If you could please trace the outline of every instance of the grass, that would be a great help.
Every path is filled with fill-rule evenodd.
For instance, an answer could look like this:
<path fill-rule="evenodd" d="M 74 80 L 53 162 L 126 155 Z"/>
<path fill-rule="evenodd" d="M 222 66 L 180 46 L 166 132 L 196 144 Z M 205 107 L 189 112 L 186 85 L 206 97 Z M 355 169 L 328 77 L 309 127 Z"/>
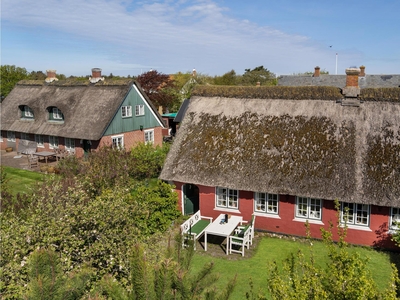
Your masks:
<path fill-rule="evenodd" d="M 43 181 L 45 174 L 21 169 L 4 166 L 2 166 L 2 171 L 6 172 L 6 178 L 7 182 L 10 192 L 15 195 L 18 193 L 23 193 L 27 194 L 31 193 L 31 190 L 35 183 L 39 181 Z"/>
<path fill-rule="evenodd" d="M 225 257 L 213 257 L 209 255 L 201 249 L 197 250 L 194 257 L 192 267 L 193 272 L 199 271 L 203 265 L 210 262 L 214 262 L 215 266 L 214 272 L 219 273 L 221 278 L 216 282 L 217 289 L 223 288 L 227 283 L 231 279 L 237 274 L 237 283 L 234 289 L 231 299 L 246 299 L 246 292 L 250 292 L 249 280 L 251 277 L 254 287 L 254 291 L 257 295 L 259 291 L 264 295 L 268 295 L 267 281 L 272 264 L 275 260 L 279 266 L 292 253 L 296 254 L 300 249 L 307 258 L 310 252 L 309 244 L 298 240 L 294 241 L 290 239 L 282 239 L 264 236 L 260 240 L 256 247 L 252 256 L 242 258 L 239 253 L 234 260 L 233 254 Z M 390 278 L 391 271 L 389 254 L 376 251 L 370 248 L 349 246 L 349 252 L 358 252 L 362 258 L 368 257 L 369 261 L 368 265 L 372 274 L 372 276 L 380 291 L 382 291 L 386 288 Z M 317 265 L 325 268 L 329 262 L 327 254 L 328 252 L 326 247 L 321 241 L 313 241 L 313 251 L 315 259 Z M 250 255 L 246 251 L 245 255 Z"/>

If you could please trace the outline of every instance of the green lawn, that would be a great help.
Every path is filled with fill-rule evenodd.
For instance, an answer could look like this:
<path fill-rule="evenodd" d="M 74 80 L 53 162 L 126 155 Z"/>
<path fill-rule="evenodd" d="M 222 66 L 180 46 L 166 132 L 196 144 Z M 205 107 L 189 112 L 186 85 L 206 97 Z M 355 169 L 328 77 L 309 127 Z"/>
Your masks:
<path fill-rule="evenodd" d="M 203 249 L 198 249 L 195 254 L 192 266 L 192 271 L 196 272 L 206 263 L 213 261 L 215 265 L 214 271 L 220 274 L 220 278 L 217 283 L 218 286 L 223 286 L 232 278 L 237 274 L 237 282 L 231 299 L 246 299 L 245 293 L 250 291 L 249 280 L 251 277 L 254 285 L 254 292 L 261 290 L 264 295 L 267 291 L 267 279 L 269 275 L 271 265 L 275 261 L 279 264 L 292 253 L 296 254 L 300 248 L 305 255 L 310 253 L 310 249 L 308 244 L 300 241 L 295 241 L 288 239 L 283 239 L 268 237 L 262 237 L 256 248 L 253 256 L 249 258 L 241 258 L 240 254 L 236 255 L 237 260 L 232 260 L 233 254 L 226 257 L 212 257 L 206 254 Z M 385 289 L 390 279 L 391 268 L 389 255 L 385 253 L 362 247 L 349 247 L 349 251 L 356 251 L 360 253 L 361 257 L 369 257 L 369 266 L 374 280 L 381 291 Z M 316 263 L 321 267 L 325 267 L 328 261 L 327 256 L 327 250 L 323 243 L 318 241 L 313 241 L 313 250 Z"/>
<path fill-rule="evenodd" d="M 13 194 L 22 193 L 30 193 L 32 188 L 37 181 L 43 181 L 45 174 L 21 169 L 3 166 L 2 169 L 6 174 L 6 178 L 8 181 L 8 185 L 10 190 Z"/>

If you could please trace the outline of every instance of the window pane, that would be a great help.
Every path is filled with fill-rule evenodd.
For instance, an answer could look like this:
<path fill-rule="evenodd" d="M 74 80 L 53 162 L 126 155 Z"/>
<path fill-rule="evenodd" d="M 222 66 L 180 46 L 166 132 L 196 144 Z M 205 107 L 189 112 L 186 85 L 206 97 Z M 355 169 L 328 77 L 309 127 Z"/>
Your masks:
<path fill-rule="evenodd" d="M 296 216 L 303 217 L 307 217 L 307 198 L 302 197 L 298 197 L 297 199 L 297 203 Z"/>
<path fill-rule="evenodd" d="M 400 219 L 400 208 L 398 208 L 392 207 L 391 212 L 391 228 L 397 228 L 399 227 Z"/>
<path fill-rule="evenodd" d="M 256 193 L 255 196 L 256 196 L 255 203 L 255 211 L 266 212 L 266 194 L 264 193 Z"/>

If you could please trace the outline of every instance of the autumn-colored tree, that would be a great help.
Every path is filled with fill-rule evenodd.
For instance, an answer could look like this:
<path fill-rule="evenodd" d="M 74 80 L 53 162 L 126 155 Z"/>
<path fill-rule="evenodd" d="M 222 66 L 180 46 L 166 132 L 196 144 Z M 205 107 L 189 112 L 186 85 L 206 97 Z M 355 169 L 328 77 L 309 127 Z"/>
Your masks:
<path fill-rule="evenodd" d="M 136 80 L 140 85 L 143 90 L 155 106 L 162 106 L 169 109 L 177 100 L 175 84 L 174 80 L 169 75 L 161 73 L 155 70 L 151 70 L 138 76 Z"/>

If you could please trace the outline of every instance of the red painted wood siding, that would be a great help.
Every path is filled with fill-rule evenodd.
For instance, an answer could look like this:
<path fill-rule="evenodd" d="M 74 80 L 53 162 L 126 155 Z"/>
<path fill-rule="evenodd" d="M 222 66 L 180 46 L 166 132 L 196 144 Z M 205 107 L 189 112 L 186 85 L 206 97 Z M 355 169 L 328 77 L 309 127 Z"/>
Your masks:
<path fill-rule="evenodd" d="M 372 205 L 370 208 L 370 226 L 364 230 L 348 228 L 346 242 L 353 244 L 371 246 L 375 246 L 385 248 L 391 248 L 398 251 L 400 249 L 392 242 L 387 234 L 390 211 L 390 207 L 383 207 Z M 305 222 L 295 220 L 295 211 L 296 197 L 288 195 L 279 195 L 279 218 L 275 218 L 264 216 L 260 213 L 257 213 L 255 225 L 255 229 L 284 234 L 298 236 L 306 236 Z M 218 215 L 227 211 L 233 215 L 242 215 L 244 220 L 250 220 L 254 210 L 254 193 L 250 191 L 239 191 L 239 210 L 218 209 L 215 205 L 215 187 L 197 185 L 199 189 L 200 209 L 202 215 L 216 218 Z M 322 238 L 320 228 L 322 227 L 328 230 L 330 220 L 336 227 L 337 212 L 334 206 L 334 201 L 328 200 L 323 200 L 322 215 L 321 224 L 310 224 L 311 237 L 320 239 Z M 179 207 L 182 212 L 182 191 L 183 183 L 178 182 L 174 182 L 179 196 Z M 336 230 L 334 230 L 334 240 L 338 241 L 338 236 Z"/>

